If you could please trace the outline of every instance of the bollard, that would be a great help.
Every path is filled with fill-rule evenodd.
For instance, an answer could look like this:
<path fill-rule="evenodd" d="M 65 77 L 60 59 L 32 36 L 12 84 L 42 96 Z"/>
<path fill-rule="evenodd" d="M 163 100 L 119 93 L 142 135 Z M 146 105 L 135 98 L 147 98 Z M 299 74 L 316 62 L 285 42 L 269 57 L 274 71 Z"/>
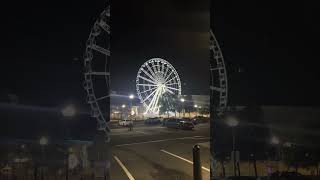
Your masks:
<path fill-rule="evenodd" d="M 194 180 L 202 180 L 201 166 L 200 155 L 200 146 L 198 145 L 194 145 L 193 150 L 193 170 Z"/>

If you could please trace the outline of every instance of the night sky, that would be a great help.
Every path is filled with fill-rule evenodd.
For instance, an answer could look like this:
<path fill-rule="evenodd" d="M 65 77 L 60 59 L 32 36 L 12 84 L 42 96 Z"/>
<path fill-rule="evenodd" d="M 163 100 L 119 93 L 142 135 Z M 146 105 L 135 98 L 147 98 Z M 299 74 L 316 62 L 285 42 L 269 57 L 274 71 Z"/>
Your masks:
<path fill-rule="evenodd" d="M 1 25 L 1 43 L 0 100 L 6 99 L 7 94 L 16 94 L 19 99 L 18 103 L 28 105 L 24 110 L 16 110 L 14 106 L 4 106 L 0 104 L 1 120 L 9 120 L 12 126 L 1 126 L 6 130 L 15 129 L 22 137 L 28 128 L 35 125 L 52 127 L 46 122 L 55 122 L 59 117 L 54 112 L 49 116 L 50 108 L 56 108 L 71 103 L 85 111 L 90 110 L 85 101 L 86 94 L 83 88 L 83 55 L 87 38 L 94 22 L 105 7 L 105 1 L 77 1 L 73 0 L 63 1 L 34 1 L 8 1 L 1 5 L 0 15 Z M 215 0 L 212 5 L 212 14 L 211 23 L 224 55 L 228 71 L 230 94 L 230 105 L 244 105 L 249 104 L 319 106 L 320 96 L 318 62 L 319 58 L 318 47 L 318 23 L 315 12 L 318 6 L 306 3 L 261 1 L 235 1 Z M 209 0 L 169 0 L 117 1 L 113 0 L 111 9 L 112 23 L 111 49 L 112 53 L 111 78 L 111 89 L 122 94 L 135 93 L 135 77 L 140 66 L 150 58 L 161 57 L 171 62 L 178 72 L 183 83 L 183 94 L 208 94 L 209 86 L 208 57 L 208 34 L 210 18 L 209 7 Z M 88 121 L 87 116 L 82 121 L 73 121 L 80 127 L 75 129 L 81 132 L 88 122 L 95 129 L 95 121 Z M 20 116 L 31 115 L 25 118 L 21 121 Z M 30 125 L 29 119 L 37 120 Z M 20 129 L 15 128 L 18 124 Z"/>
<path fill-rule="evenodd" d="M 317 105 L 320 99 L 318 82 L 319 78 L 318 63 L 319 56 L 316 36 L 318 31 L 315 13 L 317 6 L 305 3 L 274 3 L 270 1 L 259 2 L 251 1 L 228 2 L 219 0 L 213 2 L 213 16 L 212 21 L 215 34 L 222 48 L 229 74 L 231 104 L 246 104 L 250 103 L 286 105 Z M 53 107 L 70 102 L 80 105 L 85 103 L 85 93 L 82 86 L 83 76 L 83 62 L 82 57 L 85 47 L 85 43 L 93 23 L 105 6 L 105 1 L 27 1 L 13 2 L 9 1 L 2 5 L 1 16 L 1 89 L 1 97 L 9 93 L 17 94 L 21 104 L 28 104 Z M 154 57 L 161 57 L 172 63 L 176 68 L 184 84 L 183 94 L 208 94 L 208 54 L 209 0 L 197 1 L 174 1 L 170 0 L 160 1 L 133 1 L 129 0 L 124 2 L 120 1 L 112 1 L 112 38 L 111 42 L 112 58 L 112 90 L 125 94 L 131 92 L 135 93 L 135 77 L 139 67 L 148 59 Z"/>
<path fill-rule="evenodd" d="M 214 0 L 212 8 L 213 17 L 211 20 L 215 34 L 220 44 L 229 70 L 230 100 L 230 104 L 249 104 L 282 105 L 319 106 L 320 97 L 319 74 L 319 46 L 318 42 L 319 23 L 316 12 L 318 7 L 315 3 L 299 1 L 253 1 L 249 0 L 239 1 L 232 1 Z"/>
<path fill-rule="evenodd" d="M 1 97 L 9 93 L 16 94 L 19 98 L 19 103 L 53 107 L 63 104 L 72 103 L 78 106 L 85 103 L 86 94 L 82 86 L 83 82 L 83 62 L 82 55 L 85 49 L 85 44 L 94 21 L 105 8 L 105 1 L 30 1 L 12 2 L 4 6 L 5 10 L 1 12 L 2 34 L 1 52 L 2 56 L 1 87 Z M 208 0 L 194 2 L 190 1 L 133 1 L 129 0 L 124 2 L 120 1 L 113 1 L 111 6 L 112 30 L 111 49 L 112 53 L 111 78 L 111 89 L 123 94 L 135 93 L 135 78 L 139 68 L 144 62 L 153 57 L 161 57 L 171 62 L 178 72 L 183 83 L 183 94 L 208 94 L 209 84 L 208 57 L 209 2 Z"/>

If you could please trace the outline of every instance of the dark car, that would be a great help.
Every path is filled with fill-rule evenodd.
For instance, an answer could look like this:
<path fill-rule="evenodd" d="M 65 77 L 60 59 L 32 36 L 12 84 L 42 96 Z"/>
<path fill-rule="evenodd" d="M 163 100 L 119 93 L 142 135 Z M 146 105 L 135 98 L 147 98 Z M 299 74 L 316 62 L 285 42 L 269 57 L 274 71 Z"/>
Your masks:
<path fill-rule="evenodd" d="M 210 120 L 210 118 L 201 116 L 197 116 L 192 119 L 194 124 L 205 123 L 209 122 Z"/>
<path fill-rule="evenodd" d="M 148 125 L 154 125 L 161 124 L 161 119 L 156 117 L 157 118 L 149 118 L 144 121 L 145 124 Z"/>
<path fill-rule="evenodd" d="M 185 129 L 192 130 L 194 128 L 194 124 L 192 122 L 186 121 L 180 121 L 178 124 L 178 128 L 181 129 Z"/>
<path fill-rule="evenodd" d="M 178 123 L 182 120 L 175 118 L 167 118 L 169 119 L 165 119 L 163 123 L 163 126 L 165 126 L 169 128 L 179 128 L 178 125 Z"/>
<path fill-rule="evenodd" d="M 182 118 L 181 121 L 189 122 L 193 122 L 193 119 L 189 118 Z"/>
<path fill-rule="evenodd" d="M 285 180 L 308 180 L 311 178 L 306 177 L 299 173 L 295 172 L 291 172 L 285 171 L 281 172 L 277 171 L 277 172 L 272 173 L 270 177 L 271 180 L 278 180 L 276 179 Z"/>

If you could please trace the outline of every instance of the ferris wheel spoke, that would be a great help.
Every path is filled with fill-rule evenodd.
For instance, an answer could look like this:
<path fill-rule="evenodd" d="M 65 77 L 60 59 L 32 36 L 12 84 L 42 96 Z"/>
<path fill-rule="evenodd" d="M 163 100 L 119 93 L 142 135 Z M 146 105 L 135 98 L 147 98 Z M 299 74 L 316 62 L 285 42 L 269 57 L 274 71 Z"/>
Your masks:
<path fill-rule="evenodd" d="M 138 84 L 136 85 L 143 86 L 152 86 L 157 87 L 157 85 L 153 84 Z"/>
<path fill-rule="evenodd" d="M 100 75 L 109 76 L 110 74 L 110 72 L 90 72 L 91 75 Z"/>
<path fill-rule="evenodd" d="M 154 62 L 151 61 L 152 67 L 154 71 L 155 74 L 157 71 L 156 67 L 154 63 Z"/>
<path fill-rule="evenodd" d="M 157 62 L 158 70 L 158 72 L 161 72 L 161 67 L 160 62 Z"/>
<path fill-rule="evenodd" d="M 164 63 L 162 63 L 162 66 L 161 73 L 164 75 L 164 70 L 165 66 L 164 68 Z M 164 76 L 164 77 L 165 77 L 166 76 Z"/>
<path fill-rule="evenodd" d="M 169 75 L 165 78 L 166 83 L 167 81 L 167 80 L 171 75 L 173 72 L 172 70 Z"/>
<path fill-rule="evenodd" d="M 175 76 L 169 80 L 166 80 L 165 84 L 166 84 L 175 79 L 176 77 Z"/>
<path fill-rule="evenodd" d="M 103 96 L 98 98 L 96 98 L 96 101 L 102 100 L 107 98 L 111 96 L 108 95 L 107 96 Z"/>
<path fill-rule="evenodd" d="M 167 88 L 166 87 L 166 91 L 167 91 L 172 94 L 176 94 L 174 92 Z"/>
<path fill-rule="evenodd" d="M 166 87 L 169 89 L 173 90 L 180 91 L 179 89 L 171 87 Z"/>
<path fill-rule="evenodd" d="M 142 102 L 143 103 L 149 99 L 151 99 L 149 98 L 157 92 L 157 90 L 155 90 L 147 96 Z"/>
<path fill-rule="evenodd" d="M 141 92 L 140 93 L 140 94 L 148 92 L 153 90 L 157 88 L 158 87 L 155 87 Z"/>
<path fill-rule="evenodd" d="M 226 92 L 226 90 L 227 89 L 218 87 L 210 86 L 210 89 L 213 90 L 220 92 Z"/>
<path fill-rule="evenodd" d="M 155 94 L 152 98 L 152 99 L 149 104 L 147 108 L 147 111 L 149 111 L 150 107 L 151 107 L 155 106 L 153 105 L 157 96 L 158 96 L 159 90 L 158 88 L 155 92 Z"/>
<path fill-rule="evenodd" d="M 179 84 L 180 83 L 172 83 L 170 84 L 164 84 L 167 86 Z"/>
<path fill-rule="evenodd" d="M 155 81 L 154 77 L 148 73 L 148 72 L 143 69 L 141 69 L 148 77 L 154 81 Z"/>
<path fill-rule="evenodd" d="M 168 66 L 168 64 L 166 70 L 164 74 L 164 78 L 168 77 L 167 76 L 167 74 L 170 68 Z"/>
<path fill-rule="evenodd" d="M 110 51 L 106 49 L 95 44 L 91 44 L 93 45 L 89 45 L 88 47 L 99 52 L 108 56 L 110 56 Z"/>
<path fill-rule="evenodd" d="M 146 66 L 152 75 L 154 77 L 155 77 L 155 73 L 147 63 Z"/>
<path fill-rule="evenodd" d="M 110 27 L 105 21 L 101 20 L 100 19 L 99 23 L 98 23 L 101 28 L 109 34 L 110 34 Z"/>
<path fill-rule="evenodd" d="M 146 81 L 151 82 L 149 83 L 157 84 L 155 82 L 151 80 L 139 75 L 138 77 L 145 80 Z"/>
<path fill-rule="evenodd" d="M 160 97 L 162 93 L 162 89 L 160 88 L 157 96 L 154 104 L 154 109 L 153 107 L 154 111 L 155 111 L 158 106 L 159 100 Z"/>

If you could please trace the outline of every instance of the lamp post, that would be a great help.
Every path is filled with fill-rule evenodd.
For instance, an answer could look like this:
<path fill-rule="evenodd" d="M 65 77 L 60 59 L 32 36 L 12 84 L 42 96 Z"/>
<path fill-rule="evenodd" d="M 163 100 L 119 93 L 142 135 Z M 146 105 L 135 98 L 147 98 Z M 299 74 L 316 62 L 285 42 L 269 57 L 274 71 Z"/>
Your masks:
<path fill-rule="evenodd" d="M 120 107 L 122 107 L 121 115 L 121 119 L 125 119 L 124 118 L 123 115 L 124 117 L 123 113 L 124 115 L 124 110 L 126 107 L 126 105 L 124 104 Z"/>
<path fill-rule="evenodd" d="M 180 100 L 182 103 L 183 117 L 185 117 L 185 113 L 184 104 L 185 100 L 186 99 L 182 98 Z"/>
<path fill-rule="evenodd" d="M 66 152 L 66 180 L 70 179 L 69 178 L 69 158 L 70 154 L 74 151 L 73 150 L 72 148 L 68 148 L 68 150 Z"/>
<path fill-rule="evenodd" d="M 66 106 L 61 110 L 62 117 L 64 117 L 61 119 L 65 120 L 63 119 L 68 119 L 74 117 L 76 114 L 76 107 L 75 109 L 74 105 L 71 104 Z M 65 129 L 66 131 L 66 136 L 70 136 L 69 127 L 68 129 L 69 125 L 68 127 L 68 121 L 65 121 L 66 125 Z"/>
<path fill-rule="evenodd" d="M 198 105 L 196 104 L 195 103 L 194 107 L 196 110 L 196 116 L 198 116 Z"/>
<path fill-rule="evenodd" d="M 280 139 L 276 136 L 272 136 L 270 142 L 270 144 L 275 146 L 276 152 L 276 160 L 280 161 Z M 279 163 L 277 163 L 277 170 L 279 170 Z"/>
<path fill-rule="evenodd" d="M 73 105 L 69 105 L 65 107 L 61 110 L 62 115 L 65 117 L 73 117 L 76 113 L 76 109 Z"/>
<path fill-rule="evenodd" d="M 42 161 L 41 176 L 41 180 L 45 179 L 44 178 L 44 174 L 43 170 L 44 172 L 43 167 L 44 169 L 43 165 L 45 160 L 45 147 L 48 143 L 48 141 L 47 137 L 43 136 L 42 136 L 39 141 L 40 147 L 41 145 L 42 157 Z"/>
<path fill-rule="evenodd" d="M 132 115 L 132 102 L 135 97 L 133 94 L 131 94 L 129 95 L 130 103 L 130 115 Z"/>
<path fill-rule="evenodd" d="M 238 126 L 239 122 L 235 117 L 230 117 L 232 116 L 228 117 L 227 121 L 227 125 L 231 127 L 232 129 L 232 143 L 233 141 L 232 146 L 233 162 L 233 166 L 234 176 L 236 176 L 236 161 L 235 146 L 235 127 Z"/>

